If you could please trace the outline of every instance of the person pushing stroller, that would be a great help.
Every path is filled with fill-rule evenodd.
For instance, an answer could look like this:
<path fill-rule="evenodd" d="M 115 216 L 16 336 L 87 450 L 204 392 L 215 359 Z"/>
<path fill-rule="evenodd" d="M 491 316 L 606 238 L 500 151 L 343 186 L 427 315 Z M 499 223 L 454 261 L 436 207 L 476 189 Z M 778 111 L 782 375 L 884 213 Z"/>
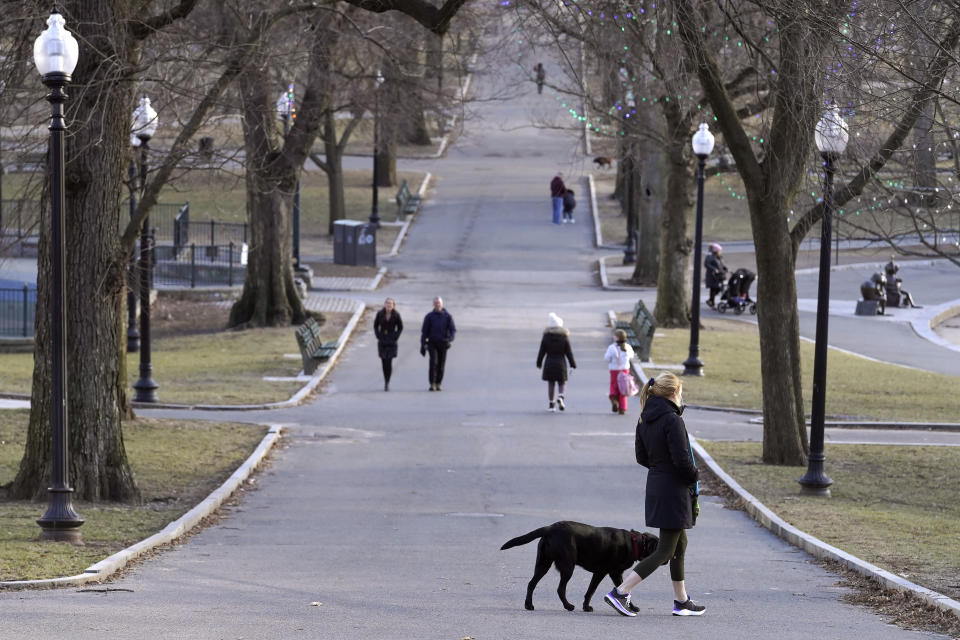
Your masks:
<path fill-rule="evenodd" d="M 713 309 L 715 306 L 714 298 L 723 289 L 728 270 L 722 259 L 722 246 L 716 243 L 709 244 L 709 251 L 704 260 L 704 266 L 706 273 L 705 284 L 709 291 L 709 297 L 706 304 Z"/>

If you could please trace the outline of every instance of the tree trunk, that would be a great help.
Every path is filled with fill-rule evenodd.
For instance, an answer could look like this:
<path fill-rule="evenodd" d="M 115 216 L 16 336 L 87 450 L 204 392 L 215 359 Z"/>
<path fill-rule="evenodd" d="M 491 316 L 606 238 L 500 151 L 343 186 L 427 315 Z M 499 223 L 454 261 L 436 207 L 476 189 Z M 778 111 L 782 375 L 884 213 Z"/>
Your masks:
<path fill-rule="evenodd" d="M 644 143 L 639 175 L 635 176 L 634 184 L 639 186 L 637 195 L 639 226 L 637 258 L 631 280 L 636 284 L 652 284 L 657 282 L 659 269 L 658 265 L 660 245 L 657 223 L 662 218 L 665 193 L 663 189 L 663 166 L 666 161 L 663 150 L 656 144 Z"/>
<path fill-rule="evenodd" d="M 337 143 L 336 137 L 335 114 L 329 109 L 325 115 L 325 123 L 323 134 L 326 162 L 324 167 L 328 180 L 328 191 L 329 213 L 328 233 L 332 236 L 334 232 L 334 222 L 346 218 L 345 203 L 344 178 L 342 164 L 342 152 Z"/>
<path fill-rule="evenodd" d="M 427 90 L 434 92 L 439 96 L 442 92 L 444 76 L 443 61 L 444 50 L 443 49 L 443 37 L 429 32 L 426 35 L 426 86 Z"/>
<path fill-rule="evenodd" d="M 401 100 L 399 111 L 402 115 L 402 126 L 400 132 L 401 140 L 406 144 L 421 146 L 429 146 L 431 141 L 426 122 L 424 92 L 426 88 L 426 79 L 429 72 L 425 62 L 422 66 L 417 50 L 426 49 L 429 41 L 436 37 L 428 34 L 417 38 L 417 46 L 413 48 L 416 59 L 411 61 L 411 66 L 417 70 L 415 74 L 407 75 L 404 79 L 404 87 L 399 96 Z"/>
<path fill-rule="evenodd" d="M 936 142 L 933 134 L 934 114 L 935 105 L 931 103 L 926 108 L 914 127 L 915 156 L 914 179 L 914 184 L 918 189 L 917 197 L 912 199 L 916 205 L 928 207 L 936 207 L 938 198 L 936 191 L 938 184 L 936 173 Z"/>
<path fill-rule="evenodd" d="M 304 321 L 308 315 L 295 287 L 289 225 L 292 197 L 300 167 L 284 161 L 278 144 L 281 139 L 276 129 L 273 106 L 267 95 L 269 84 L 267 76 L 257 67 L 242 75 L 240 81 L 243 104 L 243 127 L 245 140 L 247 208 L 250 236 L 248 262 L 243 290 L 240 298 L 232 307 L 229 320 L 230 327 L 269 326 L 283 326 Z M 292 130 L 288 142 L 296 137 Z"/>
<path fill-rule="evenodd" d="M 763 276 L 757 279 L 758 324 L 761 354 L 761 377 L 763 404 L 763 461 L 768 464 L 787 465 L 805 465 L 808 443 L 805 421 L 802 390 L 798 311 L 792 247 L 785 217 L 781 213 L 786 210 L 784 202 L 768 200 L 751 204 L 751 219 L 762 223 L 753 223 L 753 237 L 756 250 L 757 272 Z"/>
<path fill-rule="evenodd" d="M 684 154 L 687 131 L 682 131 L 684 140 L 674 140 L 668 144 L 666 188 L 659 226 L 659 269 L 657 279 L 657 297 L 654 315 L 659 327 L 687 327 L 690 323 L 691 280 L 692 269 L 699 269 L 700 265 L 692 265 L 692 243 L 688 231 L 691 214 L 691 186 L 694 182 L 688 159 Z M 680 131 L 671 127 L 671 131 Z"/>
<path fill-rule="evenodd" d="M 123 310 L 127 256 L 120 249 L 118 234 L 121 190 L 133 105 L 133 83 L 103 80 L 126 76 L 126 67 L 137 60 L 140 51 L 125 30 L 132 17 L 128 3 L 117 0 L 85 0 L 67 3 L 64 12 L 71 20 L 68 26 L 82 42 L 110 43 L 112 56 L 81 55 L 73 76 L 79 83 L 68 86 L 65 185 L 66 259 L 66 379 L 69 470 L 68 482 L 78 500 L 138 502 L 140 495 L 126 456 L 120 420 L 128 407 L 124 371 L 126 317 Z M 50 469 L 51 416 L 50 237 L 48 208 L 44 207 L 40 228 L 35 348 L 30 418 L 24 455 L 8 493 L 11 498 L 38 498 L 46 496 Z"/>
<path fill-rule="evenodd" d="M 808 446 L 804 416 L 799 349 L 799 327 L 792 241 L 786 215 L 803 176 L 816 122 L 821 115 L 823 96 L 822 70 L 818 63 L 831 35 L 819 26 L 839 19 L 848 8 L 845 1 L 820 5 L 820 11 L 792 15 L 777 22 L 778 81 L 773 92 L 773 110 L 769 132 L 763 146 L 764 160 L 760 161 L 725 86 L 721 70 L 703 34 L 701 5 L 690 0 L 678 0 L 678 30 L 685 46 L 688 60 L 695 61 L 699 80 L 742 177 L 748 197 L 758 273 L 757 297 L 763 400 L 763 461 L 769 464 L 804 465 Z"/>

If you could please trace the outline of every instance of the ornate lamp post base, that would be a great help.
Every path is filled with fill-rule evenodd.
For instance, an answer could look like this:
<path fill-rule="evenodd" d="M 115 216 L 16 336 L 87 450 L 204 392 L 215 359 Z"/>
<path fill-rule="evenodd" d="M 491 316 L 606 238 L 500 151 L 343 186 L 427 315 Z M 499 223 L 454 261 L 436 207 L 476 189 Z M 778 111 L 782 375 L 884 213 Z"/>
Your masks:
<path fill-rule="evenodd" d="M 66 542 L 79 545 L 83 544 L 81 532 L 78 528 L 85 522 L 72 507 L 71 496 L 73 488 L 52 488 L 48 488 L 49 496 L 49 504 L 48 509 L 44 515 L 36 521 L 41 528 L 40 539 L 46 541 Z"/>
<path fill-rule="evenodd" d="M 158 399 L 157 390 L 159 386 L 152 378 L 150 374 L 141 372 L 141 377 L 133 386 L 135 393 L 134 401 L 146 403 L 157 403 Z"/>
<path fill-rule="evenodd" d="M 697 357 L 690 357 L 683 362 L 684 370 L 683 375 L 703 376 L 703 362 Z"/>

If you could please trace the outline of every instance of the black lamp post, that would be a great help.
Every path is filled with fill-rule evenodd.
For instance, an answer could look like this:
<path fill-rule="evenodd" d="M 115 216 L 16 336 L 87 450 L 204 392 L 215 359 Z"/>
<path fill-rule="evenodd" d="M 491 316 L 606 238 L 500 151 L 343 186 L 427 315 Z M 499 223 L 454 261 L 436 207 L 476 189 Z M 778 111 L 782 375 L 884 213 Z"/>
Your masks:
<path fill-rule="evenodd" d="M 683 363 L 684 367 L 683 375 L 703 376 L 703 364 L 699 357 L 700 292 L 700 283 L 702 248 L 703 190 L 705 163 L 714 146 L 714 137 L 710 132 L 707 123 L 701 123 L 698 130 L 692 138 L 692 145 L 694 152 L 698 159 L 697 178 L 697 194 L 694 248 L 690 338 L 688 359 Z"/>
<path fill-rule="evenodd" d="M 380 218 L 378 212 L 378 187 L 379 177 L 378 166 L 379 144 L 378 132 L 379 130 L 379 90 L 384 81 L 384 77 L 378 68 L 376 77 L 374 94 L 375 100 L 374 110 L 373 151 L 372 205 L 371 215 L 369 217 L 369 222 L 379 228 L 380 224 Z"/>
<path fill-rule="evenodd" d="M 294 261 L 294 270 L 299 271 L 304 270 L 301 264 L 300 255 L 300 219 L 301 185 L 299 177 L 296 184 L 293 202 L 292 223 L 292 250 Z M 283 122 L 283 131 L 285 140 L 288 135 L 293 121 L 296 117 L 294 94 L 294 86 L 291 82 L 286 90 L 277 101 L 277 110 Z"/>
<path fill-rule="evenodd" d="M 157 392 L 158 386 L 152 377 L 150 321 L 150 302 L 152 260 L 152 244 L 149 232 L 149 217 L 145 217 L 141 228 L 139 265 L 140 283 L 140 334 L 141 338 L 139 371 L 140 377 L 133 385 L 135 392 L 134 400 L 138 402 L 151 403 L 158 402 Z M 143 96 L 133 115 L 133 132 L 139 142 L 140 154 L 140 191 L 145 188 L 148 165 L 148 142 L 155 133 L 158 126 L 157 112 L 151 107 L 149 98 Z"/>
<path fill-rule="evenodd" d="M 65 200 L 64 103 L 67 96 L 63 89 L 70 81 L 78 60 L 78 46 L 76 40 L 64 27 L 64 19 L 55 9 L 47 20 L 48 27 L 36 40 L 34 46 L 34 58 L 36 66 L 50 92 L 47 97 L 52 106 L 50 129 L 51 231 L 50 242 L 51 264 L 50 297 L 51 319 L 51 466 L 50 479 L 53 485 L 48 488 L 48 510 L 37 522 L 41 529 L 41 540 L 81 543 L 80 527 L 84 521 L 73 508 L 71 495 L 74 491 L 69 486 L 69 450 L 66 379 L 67 369 L 65 346 L 66 336 L 64 282 L 65 227 L 64 218 Z"/>
<path fill-rule="evenodd" d="M 837 107 L 833 107 L 818 123 L 815 130 L 815 140 L 824 162 L 824 207 L 821 223 L 821 231 L 817 309 L 814 359 L 810 443 L 807 472 L 798 480 L 805 494 L 828 497 L 833 482 L 824 472 L 824 431 L 830 277 L 830 245 L 831 235 L 834 163 L 846 147 L 848 136 L 847 126 L 841 117 Z"/>
<path fill-rule="evenodd" d="M 136 249 L 134 249 L 130 258 L 128 273 L 128 289 L 127 302 L 128 318 L 127 341 L 127 353 L 139 352 L 140 335 L 137 329 L 136 296 Z M 131 159 L 128 169 L 128 175 L 130 187 L 130 193 L 129 216 L 132 221 L 136 208 L 136 170 L 134 160 Z M 138 139 L 132 136 L 132 141 Z"/>

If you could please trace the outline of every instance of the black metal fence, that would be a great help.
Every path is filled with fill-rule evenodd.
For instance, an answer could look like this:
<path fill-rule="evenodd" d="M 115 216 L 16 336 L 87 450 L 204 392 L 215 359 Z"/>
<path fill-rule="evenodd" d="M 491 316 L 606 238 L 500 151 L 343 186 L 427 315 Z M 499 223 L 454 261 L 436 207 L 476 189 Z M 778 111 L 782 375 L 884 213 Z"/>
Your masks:
<path fill-rule="evenodd" d="M 34 323 L 36 307 L 36 288 L 25 284 L 19 288 L 0 288 L 0 336 L 7 337 L 32 337 L 34 333 Z"/>
<path fill-rule="evenodd" d="M 224 245 L 201 245 L 193 244 L 178 250 L 172 245 L 159 245 L 155 247 L 156 257 L 153 275 L 154 286 L 158 288 L 167 287 L 232 286 L 243 284 L 246 270 L 246 244 L 230 242 Z"/>

